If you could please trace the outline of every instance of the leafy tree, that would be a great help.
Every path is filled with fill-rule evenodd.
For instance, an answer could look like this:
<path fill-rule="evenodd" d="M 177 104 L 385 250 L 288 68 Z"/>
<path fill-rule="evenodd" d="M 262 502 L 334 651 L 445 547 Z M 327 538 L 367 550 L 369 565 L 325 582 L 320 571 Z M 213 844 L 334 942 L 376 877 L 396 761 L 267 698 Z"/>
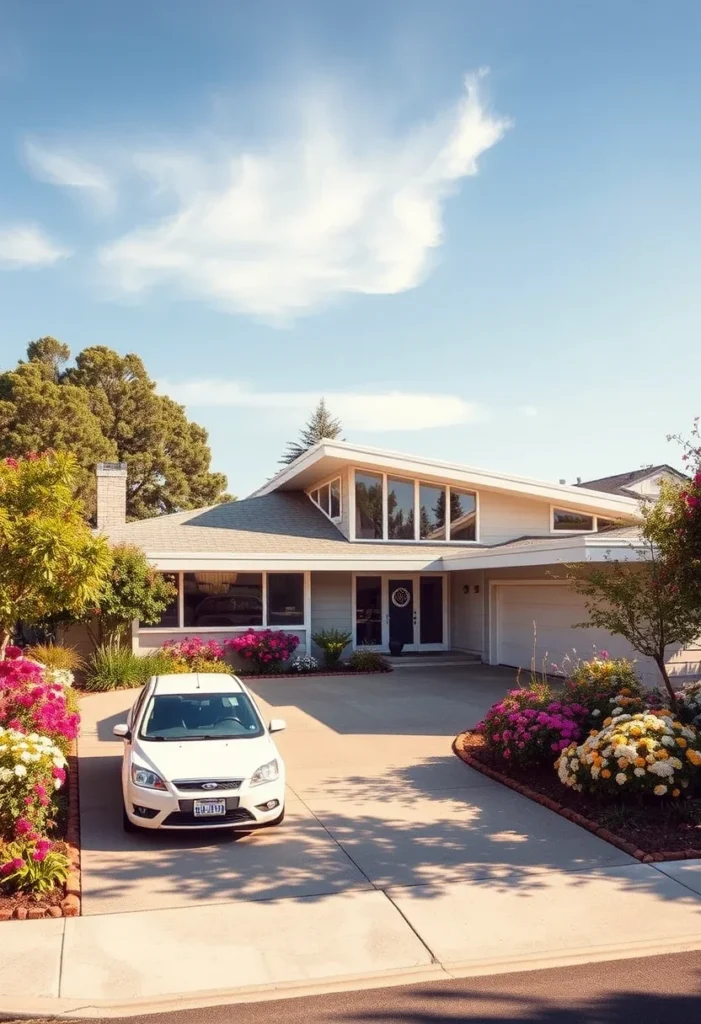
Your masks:
<path fill-rule="evenodd" d="M 8 458 L 0 462 L 0 656 L 2 656 L 18 619 L 31 625 L 66 611 L 77 616 L 95 604 L 110 564 L 109 550 L 104 539 L 94 536 L 85 521 L 83 505 L 75 496 L 76 461 L 73 455 L 66 453 L 48 453 L 40 456 L 32 454 L 20 460 Z"/>
<path fill-rule="evenodd" d="M 131 520 L 226 501 L 224 475 L 209 471 L 211 456 L 205 429 L 187 419 L 183 407 L 155 391 L 155 382 L 150 379 L 140 358 L 132 354 L 123 356 L 103 346 L 89 347 L 77 355 L 75 367 L 61 369 L 71 354 L 66 346 L 52 338 L 41 338 L 28 346 L 28 361 L 19 363 L 16 369 L 0 375 L 0 454 L 17 457 L 28 450 L 73 451 L 79 465 L 78 490 L 87 502 L 90 513 L 94 512 L 94 468 L 97 461 L 124 461 L 128 466 L 127 515 Z"/>
<path fill-rule="evenodd" d="M 337 439 L 343 431 L 340 421 L 332 416 L 327 408 L 324 398 L 322 396 L 314 412 L 300 433 L 299 440 L 288 442 L 286 451 L 279 461 L 284 464 L 290 464 L 311 448 L 314 444 L 323 439 Z"/>
<path fill-rule="evenodd" d="M 676 703 L 666 665 L 668 648 L 678 646 L 689 648 L 697 646 L 701 632 L 701 604 L 696 588 L 684 585 L 676 559 L 665 552 L 665 541 L 671 530 L 669 508 L 678 498 L 671 486 L 665 485 L 658 501 L 652 506 L 642 506 L 642 539 L 641 558 L 639 562 L 609 559 L 600 566 L 568 565 L 566 576 L 575 591 L 583 595 L 589 618 L 587 622 L 576 624 L 582 627 L 594 626 L 624 637 L 637 651 L 655 662 L 673 707 Z"/>
<path fill-rule="evenodd" d="M 88 633 L 96 649 L 101 646 L 116 648 L 120 646 L 135 618 L 145 625 L 156 625 L 163 612 L 177 596 L 177 588 L 162 574 L 153 569 L 142 550 L 133 545 L 121 544 L 111 548 L 111 565 L 96 603 L 99 609 L 99 615 L 87 618 Z"/>

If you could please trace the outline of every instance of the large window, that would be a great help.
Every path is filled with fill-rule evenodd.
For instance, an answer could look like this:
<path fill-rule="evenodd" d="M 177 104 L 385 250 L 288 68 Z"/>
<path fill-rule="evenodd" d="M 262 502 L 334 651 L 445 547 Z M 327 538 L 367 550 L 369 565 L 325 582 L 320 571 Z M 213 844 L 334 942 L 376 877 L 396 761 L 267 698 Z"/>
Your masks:
<path fill-rule="evenodd" d="M 477 541 L 477 496 L 474 492 L 419 480 L 357 471 L 355 475 L 355 540 L 473 542 Z"/>
<path fill-rule="evenodd" d="M 389 479 L 387 481 L 387 504 L 388 538 L 415 540 L 414 513 L 415 487 L 413 481 Z"/>
<path fill-rule="evenodd" d="M 355 535 L 357 539 L 383 539 L 383 476 L 369 473 L 355 473 L 355 502 L 356 510 Z"/>
<path fill-rule="evenodd" d="M 166 610 L 157 624 L 140 624 L 140 629 L 244 629 L 248 627 L 266 627 L 297 628 L 306 626 L 305 619 L 305 574 L 301 572 L 287 573 L 249 573 L 214 571 L 163 574 L 178 586 L 178 596 Z"/>
<path fill-rule="evenodd" d="M 302 625 L 304 621 L 304 577 L 302 573 L 270 573 L 267 578 L 267 625 L 285 627 Z"/>
<path fill-rule="evenodd" d="M 421 483 L 419 493 L 420 508 L 419 513 L 420 539 L 425 540 L 446 540 L 446 488 Z"/>
<path fill-rule="evenodd" d="M 462 491 L 450 488 L 450 541 L 476 541 L 476 497 L 474 493 Z"/>
<path fill-rule="evenodd" d="M 382 642 L 382 578 L 378 576 L 356 576 L 356 645 L 361 646 L 380 646 Z"/>
<path fill-rule="evenodd" d="M 340 520 L 342 511 L 341 502 L 341 479 L 339 477 L 320 487 L 308 493 L 311 499 L 331 520 Z"/>
<path fill-rule="evenodd" d="M 239 573 L 198 572 L 184 574 L 184 627 L 220 627 L 225 628 L 263 625 L 263 579 L 261 573 Z"/>

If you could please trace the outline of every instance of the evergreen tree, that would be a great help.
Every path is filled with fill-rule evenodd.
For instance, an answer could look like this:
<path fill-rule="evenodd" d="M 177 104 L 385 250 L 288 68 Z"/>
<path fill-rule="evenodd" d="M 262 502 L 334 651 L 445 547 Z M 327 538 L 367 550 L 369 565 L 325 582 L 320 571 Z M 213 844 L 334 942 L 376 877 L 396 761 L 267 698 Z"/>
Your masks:
<path fill-rule="evenodd" d="M 216 503 L 229 497 L 224 494 L 225 476 L 209 471 L 211 456 L 205 429 L 187 419 L 183 406 L 158 393 L 140 358 L 132 353 L 125 356 L 103 346 L 88 347 L 77 355 L 74 367 L 62 369 L 71 356 L 67 345 L 47 336 L 29 344 L 26 361 L 20 361 L 16 369 L 0 374 L 0 456 L 19 458 L 29 451 L 53 450 L 74 453 L 78 465 L 77 488 L 90 513 L 94 513 L 94 465 L 100 461 L 123 461 L 128 465 L 127 514 L 131 520 Z"/>
<path fill-rule="evenodd" d="M 343 430 L 340 421 L 332 416 L 326 406 L 323 396 L 305 427 L 300 433 L 299 440 L 288 442 L 286 451 L 279 461 L 284 464 L 290 464 L 311 448 L 314 444 L 323 439 L 337 439 Z"/>

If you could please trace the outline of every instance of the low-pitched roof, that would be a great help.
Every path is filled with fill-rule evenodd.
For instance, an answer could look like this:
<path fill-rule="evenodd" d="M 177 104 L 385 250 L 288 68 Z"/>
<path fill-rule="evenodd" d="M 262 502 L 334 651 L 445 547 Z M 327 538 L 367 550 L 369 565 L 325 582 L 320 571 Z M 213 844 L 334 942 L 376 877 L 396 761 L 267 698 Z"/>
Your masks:
<path fill-rule="evenodd" d="M 578 487 L 631 497 L 639 498 L 636 491 L 630 489 L 632 485 L 657 474 L 668 473 L 681 478 L 683 474 L 667 464 L 661 464 L 656 466 L 645 467 L 640 469 L 587 481 L 576 484 Z"/>
<path fill-rule="evenodd" d="M 111 529 L 106 533 L 112 543 L 126 542 L 138 545 L 148 553 L 209 553 L 252 555 L 334 555 L 350 553 L 388 553 L 388 545 L 369 542 L 351 543 L 329 519 L 302 493 L 289 491 L 272 493 L 204 508 L 145 519 Z M 465 550 L 462 546 L 409 544 L 391 544 L 391 551 L 396 555 L 418 555 L 431 553 L 434 557 L 445 552 Z"/>

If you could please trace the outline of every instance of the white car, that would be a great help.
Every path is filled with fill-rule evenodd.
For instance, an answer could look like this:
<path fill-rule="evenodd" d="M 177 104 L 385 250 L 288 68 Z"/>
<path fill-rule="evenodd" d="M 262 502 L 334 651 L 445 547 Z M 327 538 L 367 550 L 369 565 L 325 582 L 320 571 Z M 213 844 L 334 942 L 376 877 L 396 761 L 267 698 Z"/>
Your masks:
<path fill-rule="evenodd" d="M 124 740 L 122 783 L 124 806 L 123 822 L 126 832 L 141 829 L 239 829 L 247 831 L 280 824 L 284 818 L 285 766 L 271 734 L 285 729 L 284 720 L 272 720 L 267 727 L 251 695 L 239 678 L 227 675 L 191 673 L 154 676 L 144 688 L 130 712 L 126 723 L 114 726 L 114 735 Z"/>

